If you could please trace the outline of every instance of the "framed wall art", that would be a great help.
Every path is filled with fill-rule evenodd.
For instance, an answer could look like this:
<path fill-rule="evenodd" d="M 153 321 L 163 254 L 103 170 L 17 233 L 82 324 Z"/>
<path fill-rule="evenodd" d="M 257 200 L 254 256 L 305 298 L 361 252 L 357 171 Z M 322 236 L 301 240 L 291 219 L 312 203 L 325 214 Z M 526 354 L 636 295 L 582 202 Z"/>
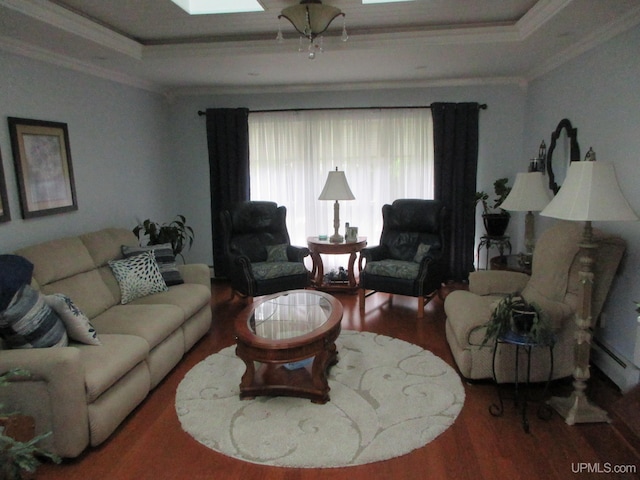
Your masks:
<path fill-rule="evenodd" d="M 78 210 L 68 135 L 67 124 L 55 122 L 9 117 L 8 120 L 16 173 L 18 180 L 21 208 L 23 219 Z"/>
<path fill-rule="evenodd" d="M 8 202 L 7 192 L 3 166 L 2 156 L 0 151 L 0 222 L 6 222 L 10 220 L 10 212 Z"/>

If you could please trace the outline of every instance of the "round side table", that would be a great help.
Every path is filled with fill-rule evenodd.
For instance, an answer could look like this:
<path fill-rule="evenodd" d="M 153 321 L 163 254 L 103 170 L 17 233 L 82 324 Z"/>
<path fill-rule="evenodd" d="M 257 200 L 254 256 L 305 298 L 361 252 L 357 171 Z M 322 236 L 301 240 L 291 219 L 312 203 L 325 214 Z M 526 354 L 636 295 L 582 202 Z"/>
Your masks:
<path fill-rule="evenodd" d="M 308 237 L 307 242 L 313 262 L 312 276 L 315 280 L 314 285 L 316 289 L 328 291 L 338 291 L 342 290 L 355 291 L 357 286 L 354 269 L 355 262 L 357 255 L 367 244 L 367 237 L 358 237 L 356 242 L 350 242 L 332 243 L 327 240 L 321 240 L 317 237 Z M 344 254 L 350 254 L 349 258 L 347 272 L 347 281 L 344 283 L 324 284 L 324 267 L 320 254 L 329 254 L 333 255 Z"/>

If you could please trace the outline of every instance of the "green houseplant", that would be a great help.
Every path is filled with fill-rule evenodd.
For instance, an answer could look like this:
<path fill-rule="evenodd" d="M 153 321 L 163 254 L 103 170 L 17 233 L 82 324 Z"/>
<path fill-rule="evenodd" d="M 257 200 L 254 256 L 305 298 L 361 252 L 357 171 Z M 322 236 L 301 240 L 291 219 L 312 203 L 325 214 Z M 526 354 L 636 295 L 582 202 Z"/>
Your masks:
<path fill-rule="evenodd" d="M 16 439 L 6 434 L 11 419 L 18 417 L 18 413 L 0 413 L 0 424 L 5 426 L 0 428 L 0 478 L 10 480 L 18 480 L 22 479 L 24 473 L 34 473 L 41 462 L 40 458 L 46 458 L 57 463 L 61 462 L 60 457 L 44 450 L 37 446 L 38 442 L 50 435 L 50 432 L 35 437 L 30 440 L 24 442 Z M 20 369 L 13 369 L 0 375 L 0 387 L 7 385 L 10 378 L 17 377 L 28 377 L 30 372 Z"/>
<path fill-rule="evenodd" d="M 482 204 L 483 210 L 482 216 L 487 235 L 495 237 L 503 236 L 509 223 L 510 215 L 506 210 L 499 208 L 511 191 L 511 187 L 508 184 L 508 178 L 504 177 L 496 180 L 493 185 L 495 196 L 490 206 L 489 196 L 487 192 L 481 191 L 475 192 L 475 205 Z"/>
<path fill-rule="evenodd" d="M 181 256 L 183 260 L 182 252 L 187 245 L 191 249 L 194 239 L 194 232 L 192 228 L 186 224 L 186 218 L 182 215 L 177 215 L 173 221 L 167 224 L 161 224 L 147 219 L 142 223 L 136 226 L 133 230 L 134 235 L 141 241 L 141 235 L 149 237 L 147 245 L 154 245 L 170 243 L 175 256 Z"/>
<path fill-rule="evenodd" d="M 522 297 L 510 294 L 499 301 L 494 310 L 489 321 L 485 324 L 486 330 L 482 345 L 483 346 L 490 342 L 494 342 L 497 338 L 511 331 L 527 337 L 533 342 L 543 344 L 547 342 L 551 333 L 551 326 L 547 317 L 539 308 L 537 305 L 526 302 Z"/>

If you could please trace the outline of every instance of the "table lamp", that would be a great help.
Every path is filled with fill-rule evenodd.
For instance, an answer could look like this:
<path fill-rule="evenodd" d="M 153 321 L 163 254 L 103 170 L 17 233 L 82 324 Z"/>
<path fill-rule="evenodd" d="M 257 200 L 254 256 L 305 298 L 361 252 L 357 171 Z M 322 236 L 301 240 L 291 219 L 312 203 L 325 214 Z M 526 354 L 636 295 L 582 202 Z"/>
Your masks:
<path fill-rule="evenodd" d="M 533 254 L 535 243 L 535 238 L 534 211 L 541 211 L 546 207 L 550 200 L 550 194 L 543 181 L 543 177 L 542 172 L 537 171 L 526 173 L 518 173 L 514 185 L 509 194 L 499 208 L 511 211 L 526 211 L 525 222 L 525 245 L 526 255 L 530 261 Z"/>
<path fill-rule="evenodd" d="M 590 377 L 589 366 L 592 320 L 591 316 L 592 300 L 592 286 L 595 281 L 594 269 L 596 244 L 592 232 L 592 221 L 631 221 L 639 219 L 624 197 L 617 181 L 613 164 L 595 161 L 595 153 L 591 148 L 583 161 L 575 161 L 570 164 L 565 181 L 555 197 L 540 214 L 544 216 L 573 221 L 585 221 L 583 236 L 580 245 L 580 268 L 581 298 L 575 320 L 578 330 L 576 334 L 575 360 L 573 391 L 570 397 L 553 397 L 548 402 L 565 420 L 567 424 L 601 422 L 609 422 L 607 412 L 590 403 L 585 394 L 586 383 Z"/>
<path fill-rule="evenodd" d="M 339 234 L 340 219 L 339 218 L 339 200 L 353 200 L 355 198 L 349 187 L 344 171 L 338 171 L 337 166 L 335 171 L 330 171 L 323 189 L 318 199 L 321 200 L 334 200 L 334 234 L 330 238 L 330 242 L 335 243 L 340 243 L 344 241 L 344 237 Z"/>

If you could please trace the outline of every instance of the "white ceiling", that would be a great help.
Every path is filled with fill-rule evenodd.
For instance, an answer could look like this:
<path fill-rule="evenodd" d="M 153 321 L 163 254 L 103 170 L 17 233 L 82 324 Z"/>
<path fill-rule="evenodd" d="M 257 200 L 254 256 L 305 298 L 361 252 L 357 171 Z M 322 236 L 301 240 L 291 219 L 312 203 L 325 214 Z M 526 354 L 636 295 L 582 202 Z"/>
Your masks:
<path fill-rule="evenodd" d="M 294 90 L 454 84 L 526 82 L 625 30 L 640 25 L 640 0 L 427 0 L 362 6 L 361 0 L 324 0 L 345 12 L 349 41 L 341 43 L 342 20 L 336 18 L 324 38 L 324 53 L 311 60 L 298 51 L 298 36 L 286 19 L 281 22 L 285 43 L 275 42 L 280 10 L 299 2 L 295 0 L 261 0 L 265 12 L 190 16 L 169 0 L 0 0 L 0 48 L 148 89 L 167 93 Z"/>

